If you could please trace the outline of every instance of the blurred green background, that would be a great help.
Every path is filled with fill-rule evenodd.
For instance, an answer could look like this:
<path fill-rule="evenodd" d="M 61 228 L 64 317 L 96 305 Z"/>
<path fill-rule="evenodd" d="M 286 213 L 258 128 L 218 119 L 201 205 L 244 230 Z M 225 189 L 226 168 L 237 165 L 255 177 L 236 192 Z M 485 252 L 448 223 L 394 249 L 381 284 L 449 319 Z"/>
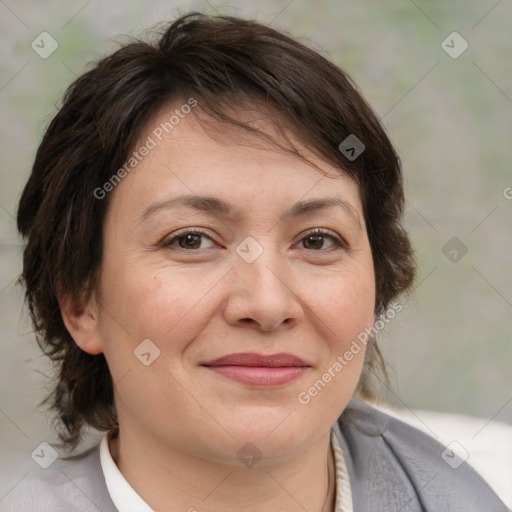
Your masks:
<path fill-rule="evenodd" d="M 46 391 L 45 364 L 40 358 L 23 305 L 23 292 L 16 282 L 21 263 L 21 248 L 14 224 L 17 203 L 40 140 L 68 84 L 94 61 L 131 35 L 137 36 L 157 23 L 189 11 L 216 12 L 257 19 L 287 31 L 340 65 L 351 75 L 383 121 L 402 158 L 408 200 L 405 222 L 417 252 L 419 271 L 416 291 L 381 337 L 381 344 L 390 368 L 392 387 L 387 393 L 388 400 L 404 407 L 456 412 L 482 417 L 482 426 L 490 418 L 512 423 L 512 268 L 512 186 L 511 163 L 512 129 L 512 87 L 510 74 L 512 1 L 361 1 L 307 0 L 218 2 L 214 1 L 56 1 L 36 2 L 5 0 L 0 2 L 0 106 L 2 114 L 0 145 L 0 328 L 1 335 L 0 458 L 11 476 L 1 484 L 0 497 L 32 461 L 29 454 L 41 441 L 53 439 L 48 417 L 38 406 Z M 58 42 L 58 49 L 44 60 L 30 46 L 44 30 Z M 469 46 L 457 59 L 453 54 L 461 49 L 462 40 L 450 35 L 456 30 Z"/>

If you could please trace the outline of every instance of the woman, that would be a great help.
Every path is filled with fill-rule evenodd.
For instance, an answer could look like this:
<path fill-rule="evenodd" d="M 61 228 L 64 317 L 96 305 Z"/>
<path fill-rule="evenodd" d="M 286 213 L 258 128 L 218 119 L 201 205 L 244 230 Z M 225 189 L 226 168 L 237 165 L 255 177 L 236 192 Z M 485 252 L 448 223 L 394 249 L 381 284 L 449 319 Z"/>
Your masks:
<path fill-rule="evenodd" d="M 194 14 L 182 17 L 167 28 L 154 43 L 132 42 L 103 60 L 72 84 L 38 151 L 31 176 L 20 201 L 17 226 L 27 240 L 23 274 L 29 307 L 44 351 L 56 362 L 59 374 L 52 398 L 63 427 L 62 440 L 75 449 L 89 426 L 106 432 L 101 444 L 79 457 L 57 461 L 39 475 L 26 479 L 6 498 L 5 510 L 197 511 L 209 510 L 414 511 L 427 510 L 502 511 L 507 510 L 487 484 L 464 462 L 455 471 L 440 458 L 444 447 L 427 436 L 357 399 L 373 397 L 372 374 L 383 367 L 373 325 L 399 307 L 395 300 L 411 288 L 414 272 L 412 249 L 400 223 L 404 200 L 399 160 L 377 118 L 344 73 L 315 52 L 268 27 L 242 19 Z"/>

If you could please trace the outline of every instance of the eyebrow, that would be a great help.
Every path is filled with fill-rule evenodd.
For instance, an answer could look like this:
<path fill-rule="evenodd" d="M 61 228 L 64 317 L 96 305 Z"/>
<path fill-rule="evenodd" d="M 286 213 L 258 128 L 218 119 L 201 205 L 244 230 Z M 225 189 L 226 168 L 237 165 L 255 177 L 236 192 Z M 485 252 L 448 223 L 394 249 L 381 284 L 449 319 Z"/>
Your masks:
<path fill-rule="evenodd" d="M 166 210 L 182 206 L 187 207 L 210 214 L 227 218 L 235 218 L 241 216 L 241 212 L 233 207 L 230 203 L 218 198 L 210 196 L 190 195 L 184 195 L 173 198 L 156 202 L 147 207 L 140 217 L 139 221 L 142 222 L 157 211 Z M 338 197 L 331 197 L 329 198 L 320 198 L 307 201 L 300 201 L 294 204 L 281 216 L 281 220 L 301 217 L 319 211 L 334 207 L 340 207 L 358 222 L 361 228 L 361 220 L 359 214 L 349 202 Z"/>

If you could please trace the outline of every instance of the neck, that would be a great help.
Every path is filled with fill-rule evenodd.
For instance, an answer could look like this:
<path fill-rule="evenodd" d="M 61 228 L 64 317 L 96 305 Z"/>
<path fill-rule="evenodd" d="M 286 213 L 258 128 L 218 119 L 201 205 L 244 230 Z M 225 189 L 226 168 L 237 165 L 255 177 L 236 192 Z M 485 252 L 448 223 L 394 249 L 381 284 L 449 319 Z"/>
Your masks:
<path fill-rule="evenodd" d="M 206 509 L 210 512 L 226 512 L 243 510 L 247 512 L 266 511 L 293 512 L 298 511 L 327 512 L 334 509 L 335 493 L 335 480 L 334 463 L 330 447 L 330 431 L 320 438 L 299 455 L 287 461 L 273 464 L 260 461 L 251 468 L 226 464 L 194 456 L 174 447 L 164 446 L 133 431 L 122 430 L 122 434 L 110 441 L 110 451 L 120 470 L 133 488 L 155 512 L 201 512 Z"/>

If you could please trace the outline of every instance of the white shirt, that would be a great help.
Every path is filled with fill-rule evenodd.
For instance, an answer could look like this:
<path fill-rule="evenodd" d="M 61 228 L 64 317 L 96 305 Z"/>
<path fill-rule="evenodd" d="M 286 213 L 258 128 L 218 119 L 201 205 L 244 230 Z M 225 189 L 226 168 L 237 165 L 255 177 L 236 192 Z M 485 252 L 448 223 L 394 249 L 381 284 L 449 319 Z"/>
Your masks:
<path fill-rule="evenodd" d="M 100 445 L 100 460 L 103 473 L 108 491 L 113 502 L 119 512 L 153 512 L 153 510 L 136 492 L 127 481 L 122 474 L 115 463 L 110 453 L 108 445 L 108 434 L 105 434 Z M 348 474 L 341 446 L 333 430 L 331 430 L 331 448 L 333 452 L 335 465 L 335 483 L 336 489 L 335 512 L 353 512 L 352 499 Z"/>
<path fill-rule="evenodd" d="M 151 508 L 135 491 L 127 481 L 122 474 L 115 463 L 110 453 L 108 445 L 108 433 L 104 435 L 100 445 L 100 461 L 108 491 L 113 502 L 119 512 L 154 512 Z"/>
<path fill-rule="evenodd" d="M 450 445 L 455 452 L 469 463 L 490 485 L 506 505 L 512 510 L 512 427 L 496 421 L 489 422 L 472 417 L 427 411 L 417 411 L 395 410 L 381 406 L 380 409 L 423 431 L 446 446 Z M 120 472 L 110 454 L 106 435 L 100 445 L 100 459 L 107 487 L 113 502 L 120 512 L 154 512 L 133 489 Z M 349 478 L 341 447 L 335 433 L 331 430 L 331 446 L 334 456 L 336 476 L 336 493 L 335 512 L 353 512 L 352 499 Z"/>

